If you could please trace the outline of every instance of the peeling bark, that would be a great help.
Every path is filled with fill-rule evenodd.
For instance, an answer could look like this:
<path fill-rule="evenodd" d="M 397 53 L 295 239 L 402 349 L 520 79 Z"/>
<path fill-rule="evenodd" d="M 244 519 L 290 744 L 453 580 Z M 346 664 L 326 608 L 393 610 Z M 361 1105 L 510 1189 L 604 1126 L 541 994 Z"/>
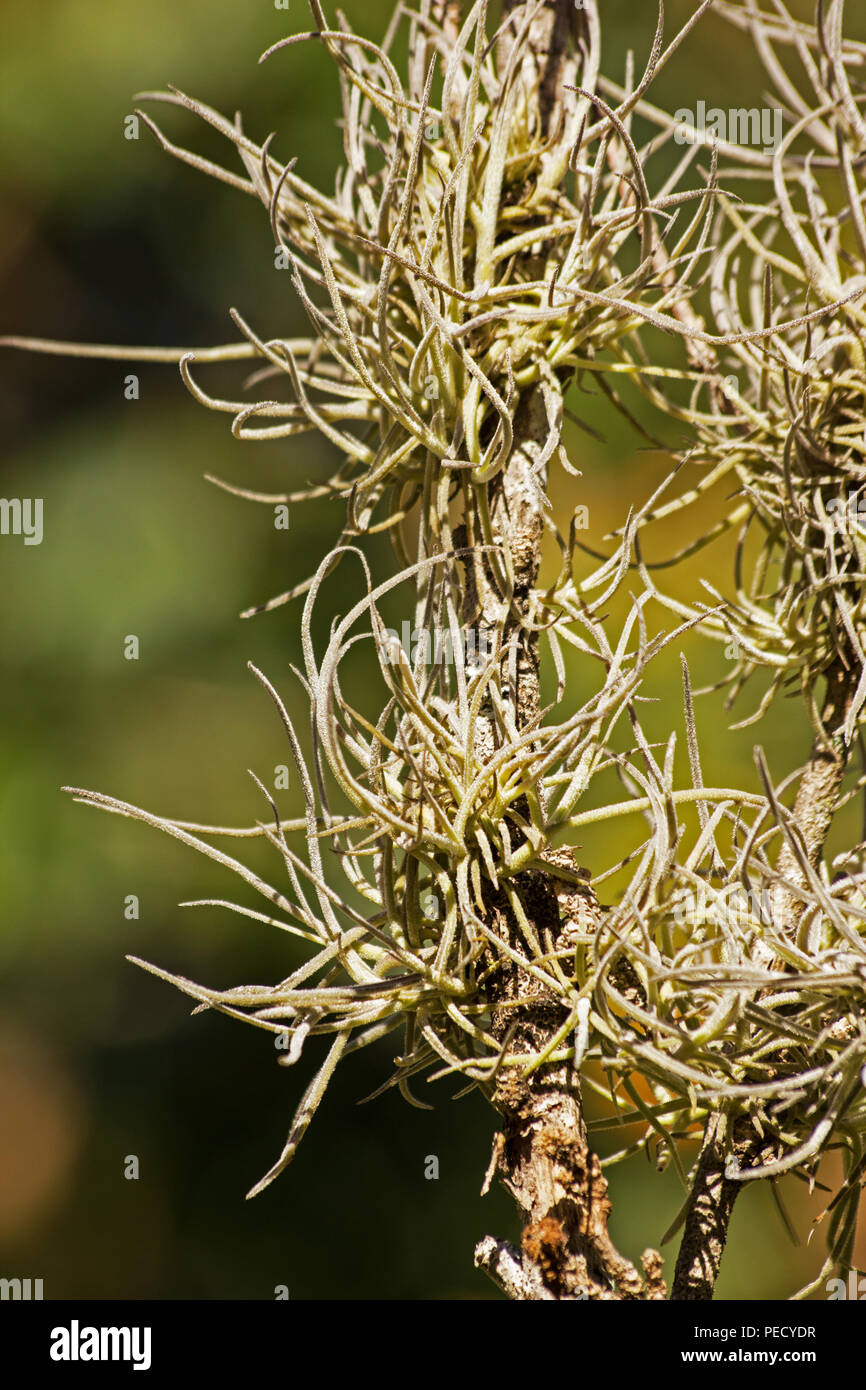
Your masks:
<path fill-rule="evenodd" d="M 646 1252 L 643 1275 L 615 1249 L 608 1232 L 610 1202 L 600 1162 L 589 1146 L 581 1105 L 579 1079 L 569 1064 L 545 1064 L 525 1076 L 514 1067 L 501 1069 L 491 1097 L 504 1122 L 492 1165 L 519 1208 L 524 1224 L 519 1253 L 488 1236 L 476 1250 L 476 1262 L 512 1297 L 531 1299 L 664 1299 L 660 1256 Z M 466 614 L 492 637 L 498 629 L 515 650 L 505 689 L 509 688 L 517 725 L 526 728 L 537 718 L 539 707 L 537 636 L 527 627 L 529 596 L 537 577 L 543 528 L 533 471 L 548 427 L 541 390 L 537 388 L 522 401 L 515 418 L 515 446 L 490 505 L 494 532 L 507 544 L 512 557 L 512 582 L 507 593 L 499 593 L 488 562 L 478 555 L 466 581 Z M 487 988 L 495 1035 L 509 1053 L 538 1054 L 565 1022 L 567 1011 L 526 972 L 501 956 L 495 962 Z M 547 950 L 562 944 L 564 907 L 566 922 L 600 911 L 589 888 L 557 894 L 557 880 L 543 873 L 529 870 L 514 881 L 524 913 Z M 496 934 L 523 953 L 531 952 L 504 894 L 488 889 L 488 919 Z M 477 748 L 479 759 L 493 754 L 495 737 L 493 711 L 480 724 Z"/>
<path fill-rule="evenodd" d="M 590 1149 L 581 1104 L 579 1078 L 571 1064 L 546 1063 L 527 1074 L 514 1066 L 500 1068 L 490 1099 L 503 1118 L 485 1188 L 495 1172 L 517 1203 L 523 1223 L 520 1251 L 488 1236 L 476 1248 L 476 1262 L 511 1298 L 531 1300 L 665 1298 L 659 1255 L 646 1252 L 643 1275 L 616 1250 L 608 1231 L 610 1202 L 599 1159 Z M 490 556 L 476 551 L 467 569 L 463 620 L 492 644 L 501 633 L 504 651 L 502 681 L 517 728 L 529 729 L 539 716 L 538 638 L 529 625 L 530 594 L 537 581 L 544 530 L 540 494 L 548 480 L 539 456 L 550 427 L 542 389 L 537 385 L 522 396 L 514 416 L 514 444 L 506 467 L 489 488 L 492 532 L 510 558 L 511 571 L 504 589 Z M 566 1009 L 527 972 L 502 955 L 490 956 L 487 989 L 494 1035 L 508 1054 L 538 1055 L 567 1019 Z M 576 61 L 569 40 L 576 24 L 572 0 L 554 0 L 534 18 L 523 77 L 547 130 L 561 128 L 563 68 Z M 600 911 L 590 890 L 575 889 L 564 904 L 553 876 L 532 870 L 513 880 L 523 911 L 546 950 L 562 944 L 563 907 L 567 923 L 580 914 Z M 532 951 L 504 894 L 487 886 L 487 920 L 498 936 L 527 956 Z M 479 762 L 490 758 L 497 744 L 494 710 L 482 708 L 475 745 Z M 513 11 L 512 30 L 526 18 L 527 6 L 506 3 L 505 12 Z M 501 57 L 508 57 L 509 32 L 499 37 Z M 477 546 L 481 537 L 463 533 L 467 544 Z"/>

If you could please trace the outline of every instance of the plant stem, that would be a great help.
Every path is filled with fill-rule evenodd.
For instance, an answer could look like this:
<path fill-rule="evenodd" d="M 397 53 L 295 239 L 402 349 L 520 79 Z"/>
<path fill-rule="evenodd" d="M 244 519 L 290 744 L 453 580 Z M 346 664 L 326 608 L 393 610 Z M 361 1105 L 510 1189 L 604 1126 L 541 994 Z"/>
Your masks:
<path fill-rule="evenodd" d="M 673 1299 L 712 1300 L 735 1203 L 744 1183 L 725 1177 L 727 1157 L 720 1118 L 715 1116 L 709 1121 L 695 1174 L 671 1295 Z M 811 868 L 816 869 L 822 856 L 850 755 L 843 733 L 844 723 L 860 677 L 855 663 L 838 658 L 827 674 L 827 688 L 821 722 L 826 737 L 815 739 L 809 759 L 800 782 L 792 814 L 793 831 Z M 804 906 L 795 889 L 806 885 L 806 877 L 800 858 L 786 837 L 778 855 L 776 872 L 794 887 L 776 882 L 771 897 L 773 920 L 780 932 L 795 928 Z M 773 1160 L 778 1154 L 749 1125 L 738 1129 L 732 1149 L 741 1170 Z M 771 950 L 767 949 L 767 967 L 776 965 Z"/>
<path fill-rule="evenodd" d="M 694 1179 L 672 1285 L 671 1300 L 711 1301 L 728 1237 L 729 1225 L 736 1201 L 743 1187 L 742 1181 L 726 1177 L 727 1152 L 723 1136 L 723 1117 L 715 1114 L 708 1123 Z M 760 1142 L 747 1120 L 739 1125 L 732 1148 L 742 1167 L 769 1160 L 776 1156 L 774 1145 Z"/>

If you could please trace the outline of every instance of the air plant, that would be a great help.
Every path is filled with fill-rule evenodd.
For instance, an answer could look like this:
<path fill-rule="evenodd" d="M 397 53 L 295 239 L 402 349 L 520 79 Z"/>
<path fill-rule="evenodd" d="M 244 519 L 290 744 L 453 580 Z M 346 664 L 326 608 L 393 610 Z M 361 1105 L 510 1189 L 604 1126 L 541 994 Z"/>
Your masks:
<path fill-rule="evenodd" d="M 142 350 L 4 340 L 40 350 L 174 360 L 196 400 L 231 417 L 235 436 L 256 441 L 319 432 L 340 459 L 331 476 L 282 500 L 328 495 L 345 499 L 345 528 L 314 574 L 252 612 L 303 598 L 303 673 L 312 718 L 309 756 L 277 689 L 254 669 L 281 718 L 305 799 L 304 818 L 286 823 L 266 788 L 267 817 L 251 829 L 187 825 L 96 792 L 72 789 L 80 801 L 151 824 L 225 866 L 265 900 L 266 910 L 224 903 L 308 942 L 309 957 L 279 984 L 215 991 L 139 961 L 198 1002 L 286 1038 L 285 1064 L 300 1063 L 307 1037 L 330 1036 L 330 1052 L 300 1101 L 282 1155 L 248 1195 L 258 1193 L 289 1164 L 339 1061 L 401 1029 L 390 1084 L 417 1105 L 417 1079 L 451 1077 L 490 1099 L 503 1118 L 485 1185 L 499 1173 L 524 1215 L 521 1250 L 487 1236 L 475 1259 L 512 1298 L 660 1299 L 666 1296 L 660 1256 L 646 1251 L 640 1272 L 612 1246 L 606 1185 L 582 1112 L 581 1087 L 598 1091 L 613 1124 L 636 1126 L 627 1149 L 678 1167 L 686 1194 L 673 1298 L 711 1297 L 735 1195 L 745 1180 L 813 1173 L 828 1147 L 844 1150 L 847 1175 L 831 1214 L 829 1267 L 850 1260 L 866 1130 L 862 1067 L 866 1038 L 866 905 L 859 847 L 829 870 L 821 857 L 866 696 L 862 640 L 862 533 L 827 536 L 831 502 L 863 487 L 863 211 L 858 186 L 864 119 L 846 73 L 862 49 L 842 43 L 840 3 L 814 31 L 746 4 L 716 7 L 750 31 L 776 79 L 775 42 L 793 43 L 817 81 L 809 103 L 783 83 L 793 125 L 773 159 L 716 149 L 702 172 L 698 142 L 667 173 L 651 174 L 675 127 L 646 94 L 713 0 L 665 45 L 662 12 L 642 77 L 616 85 L 601 75 L 601 24 L 597 2 L 509 4 L 491 34 L 487 3 L 399 5 L 381 45 L 327 19 L 311 0 L 315 31 L 287 38 L 266 56 L 315 40 L 333 57 L 340 80 L 344 159 L 333 196 L 311 187 L 298 169 L 207 106 L 173 89 L 145 97 L 185 108 L 225 136 L 244 170 L 237 174 L 171 142 L 149 114 L 138 113 L 166 151 L 261 201 L 311 328 L 307 338 L 264 339 L 235 311 L 239 342 L 206 351 Z M 660 751 L 642 731 L 639 702 L 655 657 L 688 630 L 738 643 L 734 692 L 758 666 L 774 671 L 762 711 L 787 681 L 798 680 L 814 720 L 827 825 L 804 815 L 805 774 L 793 809 L 759 757 L 760 792 L 704 786 L 687 666 L 683 699 L 691 784 L 676 785 L 673 732 Z M 586 566 L 575 522 L 561 535 L 548 493 L 551 468 L 580 477 L 563 444 L 564 396 L 576 376 L 629 414 L 620 383 L 630 381 L 690 431 L 689 452 L 645 505 L 625 517 L 612 555 Z M 725 530 L 742 529 L 734 594 L 687 606 L 659 590 L 642 544 L 654 521 L 731 477 L 738 491 L 709 537 L 691 534 L 684 557 Z M 623 864 L 578 865 L 571 844 L 580 826 L 628 815 L 645 818 L 627 886 L 608 904 L 598 897 Z M 419 631 L 448 633 L 453 661 L 403 651 L 384 624 L 382 601 L 402 588 Z M 317 651 L 312 617 L 336 568 L 358 567 L 362 595 Z M 252 400 L 215 398 L 202 385 L 203 365 L 253 360 Z M 211 842 L 254 834 L 268 839 L 280 866 L 272 884 Z M 373 644 L 380 681 L 349 697 L 344 670 L 359 642 Z M 841 185 L 856 244 L 850 252 L 815 174 L 820 167 Z M 383 581 L 372 575 L 364 538 L 388 531 L 397 566 Z M 567 696 L 570 651 L 598 676 L 576 710 Z M 661 367 L 651 349 L 658 331 L 683 343 L 683 362 Z M 621 777 L 625 799 L 587 808 L 609 770 Z M 728 189 L 748 175 L 769 181 L 769 197 L 755 203 Z M 562 557 L 552 583 L 538 580 L 545 534 Z M 541 659 L 557 677 L 552 704 L 540 707 Z M 390 58 L 401 25 L 409 42 L 405 77 Z M 608 609 L 638 577 L 640 588 L 616 622 Z M 664 605 L 681 618 L 670 633 L 653 627 Z M 697 1137 L 703 1151 L 690 1174 L 682 1156 Z M 697 811 L 696 835 L 677 821 L 680 806 Z M 731 915 L 730 893 L 748 889 L 748 909 Z M 635 131 L 639 116 L 658 127 L 643 143 Z M 822 710 L 815 689 L 822 676 L 831 686 Z M 335 887 L 323 847 L 346 879 Z"/>
<path fill-rule="evenodd" d="M 775 824 L 763 835 L 755 829 L 721 884 L 763 883 L 747 956 L 755 967 L 775 970 L 786 1001 L 762 1053 L 777 1086 L 800 1048 L 808 1044 L 790 1075 L 797 1098 L 783 1104 L 788 1134 L 780 1153 L 744 1172 L 736 1155 L 727 1154 L 727 1174 L 762 1178 L 793 1170 L 814 1182 L 817 1159 L 828 1139 L 844 1153 L 845 1177 L 833 1203 L 829 1262 L 813 1286 L 824 1278 L 835 1260 L 850 1264 L 863 1171 L 864 941 L 862 911 L 863 846 L 857 846 L 827 863 L 827 843 L 840 812 L 863 786 L 862 778 L 844 789 L 853 751 L 861 750 L 866 681 L 863 590 L 866 531 L 858 505 L 866 482 L 864 312 L 866 233 L 863 210 L 864 92 L 853 80 L 866 59 L 866 45 L 843 38 L 843 0 L 817 7 L 815 26 L 799 24 L 778 1 L 769 13 L 750 1 L 716 6 L 722 17 L 749 35 L 790 125 L 776 150 L 766 153 L 713 144 L 712 163 L 726 189 L 716 200 L 715 255 L 701 303 L 717 341 L 693 345 L 694 385 L 687 406 L 664 405 L 688 424 L 691 437 L 686 467 L 669 485 L 674 495 L 645 509 L 635 530 L 637 565 L 647 586 L 682 619 L 697 618 L 701 632 L 733 649 L 735 659 L 724 681 L 730 707 L 757 672 L 770 673 L 757 708 L 733 727 L 755 724 L 794 686 L 814 726 L 814 742 L 788 818 L 761 762 L 761 772 Z M 642 557 L 643 532 L 664 516 L 682 515 L 725 483 L 722 516 L 706 531 L 692 525 L 684 558 L 731 530 L 738 534 L 730 592 L 705 584 L 711 605 L 681 603 L 661 593 Z M 723 1168 L 716 1135 L 703 1153 L 709 1168 Z M 670 132 L 670 118 L 642 107 L 644 114 Z M 768 881 L 767 847 L 775 840 L 775 871 Z M 826 1067 L 813 1083 L 805 1075 L 823 1056 Z M 799 75 L 778 55 L 781 48 L 796 57 Z M 659 399 L 655 384 L 645 381 L 646 394 Z M 822 980 L 819 1006 L 810 984 Z M 762 1010 L 773 989 L 758 996 Z M 829 984 L 839 963 L 843 976 Z"/>

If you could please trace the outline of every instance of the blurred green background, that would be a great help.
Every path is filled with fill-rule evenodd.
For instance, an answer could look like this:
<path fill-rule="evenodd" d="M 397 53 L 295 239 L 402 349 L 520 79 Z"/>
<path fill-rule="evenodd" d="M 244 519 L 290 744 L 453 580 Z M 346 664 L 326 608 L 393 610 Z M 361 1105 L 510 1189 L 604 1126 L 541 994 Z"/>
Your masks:
<path fill-rule="evenodd" d="M 293 508 L 290 532 L 275 531 L 271 511 L 222 493 L 201 478 L 208 471 L 243 486 L 281 491 L 323 474 L 326 448 L 313 438 L 251 445 L 232 440 L 226 418 L 199 409 L 171 367 L 71 361 L 4 353 L 0 365 L 4 497 L 44 497 L 46 538 L 40 547 L 2 538 L 3 629 L 0 740 L 0 992 L 0 1275 L 44 1278 L 46 1298 L 271 1298 L 277 1284 L 304 1298 L 496 1298 L 494 1288 L 471 1267 L 473 1242 L 487 1231 L 515 1236 L 515 1222 L 505 1194 L 478 1195 L 495 1117 L 476 1096 L 453 1103 L 448 1082 L 432 1088 L 433 1112 L 412 1110 L 395 1094 L 358 1106 L 388 1075 L 389 1045 L 363 1052 L 342 1067 L 289 1173 L 251 1204 L 242 1196 L 278 1154 L 315 1050 L 294 1071 L 277 1068 L 269 1036 L 216 1015 L 189 1019 L 189 1001 L 125 962 L 128 951 L 215 987 L 281 979 L 300 958 L 289 937 L 218 909 L 181 911 L 177 902 L 204 895 L 245 897 L 222 871 L 143 827 L 76 806 L 59 787 L 90 786 L 183 819 L 250 825 L 262 810 L 247 767 L 269 782 L 288 755 L 274 711 L 245 667 L 251 659 L 274 680 L 302 725 L 305 705 L 289 667 L 301 660 L 296 604 L 244 623 L 239 611 L 286 589 L 312 570 L 339 530 L 338 504 Z M 20 0 L 0 6 L 0 330 L 76 340 L 195 346 L 234 340 L 227 308 L 235 305 L 262 335 L 304 332 L 288 278 L 277 273 L 264 209 L 162 154 L 144 128 L 137 142 L 123 138 L 133 92 L 174 83 L 230 115 L 239 109 L 254 139 L 276 129 L 275 152 L 330 189 L 340 150 L 337 79 L 328 58 L 312 44 L 256 65 L 264 47 L 309 23 L 301 0 L 282 11 L 268 1 L 54 0 L 49 11 Z M 584 479 L 556 479 L 554 497 L 565 520 L 576 500 L 589 505 L 593 544 L 643 498 L 664 465 L 599 399 L 574 392 L 571 407 L 607 436 L 604 445 L 574 431 L 567 443 Z M 790 1244 L 767 1190 L 748 1188 L 737 1209 L 719 1297 L 783 1297 L 821 1265 L 821 1242 Z M 653 94 L 673 105 L 758 103 L 764 85 L 743 39 L 710 17 L 691 38 Z M 805 757 L 809 738 L 800 712 L 733 736 L 719 695 L 697 705 L 707 782 L 755 786 L 752 744 L 760 740 L 778 773 Z M 631 1257 L 658 1240 L 682 1201 L 677 1179 L 641 1161 L 612 1168 L 615 1238 Z M 629 45 L 641 70 L 655 24 L 653 4 L 603 0 L 606 72 L 621 79 Z M 653 733 L 683 732 L 676 648 L 654 673 Z M 584 836 L 583 863 L 625 852 L 641 828 L 622 823 Z M 167 130 L 214 157 L 221 142 L 192 118 L 163 108 Z M 379 37 L 388 17 L 381 0 L 348 1 L 349 22 Z M 685 642 L 697 686 L 722 674 L 721 652 Z M 728 574 L 722 547 L 679 581 L 687 588 Z M 327 592 L 335 610 L 357 597 L 358 574 L 349 567 Z M 801 1238 L 818 1209 L 786 1189 Z M 125 400 L 122 380 L 131 369 L 140 377 L 140 400 Z M 668 33 L 693 10 L 683 1 L 669 5 Z M 124 660 L 124 637 L 139 636 L 140 660 Z M 124 919 L 126 895 L 139 896 L 140 919 Z M 125 1157 L 138 1155 L 140 1179 L 124 1179 Z M 439 1180 L 425 1180 L 425 1158 L 439 1156 Z M 298 814 L 291 789 L 281 803 Z"/>

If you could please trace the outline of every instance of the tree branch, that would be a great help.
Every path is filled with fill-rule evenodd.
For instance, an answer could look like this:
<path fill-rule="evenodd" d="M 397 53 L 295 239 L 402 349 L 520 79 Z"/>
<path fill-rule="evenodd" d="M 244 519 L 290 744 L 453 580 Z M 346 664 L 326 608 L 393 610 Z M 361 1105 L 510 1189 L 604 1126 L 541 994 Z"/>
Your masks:
<path fill-rule="evenodd" d="M 718 1115 L 709 1121 L 695 1174 L 671 1295 L 672 1299 L 712 1300 L 735 1203 L 744 1183 L 725 1176 L 729 1154 L 723 1141 L 723 1122 Z M 851 751 L 844 738 L 844 725 L 860 679 L 856 664 L 839 657 L 828 672 L 825 702 L 821 720 L 825 737 L 816 738 L 799 786 L 792 815 L 793 827 L 812 869 L 819 867 Z M 774 1146 L 765 1142 L 747 1122 L 740 1122 L 732 1149 L 740 1170 L 762 1165 L 778 1156 Z M 805 907 L 794 888 L 778 882 L 770 893 L 773 918 L 780 931 L 794 929 Z M 777 871 L 788 883 L 805 886 L 805 873 L 788 839 L 784 840 L 777 861 Z M 765 947 L 767 968 L 778 968 L 771 950 Z"/>
<path fill-rule="evenodd" d="M 524 1222 L 520 1253 L 489 1236 L 477 1247 L 476 1263 L 514 1299 L 637 1299 L 665 1297 L 660 1257 L 647 1251 L 643 1275 L 615 1249 L 608 1233 L 610 1203 L 600 1162 L 589 1147 L 577 1073 L 570 1065 L 547 1063 L 526 1074 L 513 1065 L 501 1067 L 490 1097 L 504 1120 L 491 1165 L 517 1203 Z M 501 592 L 487 557 L 476 553 L 466 576 L 464 623 L 477 625 L 492 645 L 500 638 L 505 653 L 501 683 L 517 728 L 529 728 L 540 712 L 537 637 L 530 622 L 530 597 L 538 575 L 543 534 L 542 498 L 548 473 L 539 456 L 551 429 L 543 387 L 536 384 L 520 399 L 513 418 L 514 443 L 507 465 L 489 489 L 490 527 L 511 562 L 507 592 Z M 487 992 L 494 1035 L 507 1053 L 537 1056 L 566 1021 L 568 1011 L 526 971 L 503 954 L 490 952 Z M 546 132 L 563 133 L 562 88 L 564 67 L 577 61 L 572 43 L 576 14 L 571 0 L 553 0 L 533 20 L 521 70 L 527 101 L 537 101 L 540 121 Z M 524 915 L 547 950 L 560 943 L 561 915 L 554 878 L 532 869 L 510 880 Z M 486 886 L 487 921 L 497 936 L 526 958 L 533 950 L 505 893 Z M 475 752 L 480 762 L 491 757 L 498 741 L 495 712 L 489 704 L 479 721 Z M 500 38 L 500 60 L 507 61 L 514 36 L 535 6 L 505 4 L 513 14 L 511 30 Z M 600 911 L 590 891 L 576 890 L 572 910 Z M 480 538 L 467 534 L 470 546 Z"/>
<path fill-rule="evenodd" d="M 811 868 L 817 868 L 822 856 L 851 752 L 851 746 L 845 741 L 844 726 L 859 683 L 860 672 L 853 658 L 839 655 L 827 674 L 827 689 L 821 719 L 823 737 L 816 737 L 810 756 L 799 785 L 792 816 L 793 823 Z M 794 891 L 779 883 L 773 894 L 773 917 L 781 923 L 795 926 L 803 911 L 803 904 Z M 777 873 L 792 882 L 805 887 L 805 875 L 791 844 L 785 839 L 777 860 Z"/>
<path fill-rule="evenodd" d="M 743 1187 L 742 1181 L 726 1177 L 727 1152 L 724 1140 L 724 1117 L 714 1114 L 707 1126 L 704 1142 L 697 1166 L 686 1216 L 684 1233 L 677 1258 L 671 1294 L 671 1300 L 712 1300 L 728 1236 L 729 1225 L 736 1201 Z M 775 1146 L 761 1141 L 747 1120 L 738 1125 L 732 1149 L 742 1168 L 769 1161 L 776 1156 Z"/>

